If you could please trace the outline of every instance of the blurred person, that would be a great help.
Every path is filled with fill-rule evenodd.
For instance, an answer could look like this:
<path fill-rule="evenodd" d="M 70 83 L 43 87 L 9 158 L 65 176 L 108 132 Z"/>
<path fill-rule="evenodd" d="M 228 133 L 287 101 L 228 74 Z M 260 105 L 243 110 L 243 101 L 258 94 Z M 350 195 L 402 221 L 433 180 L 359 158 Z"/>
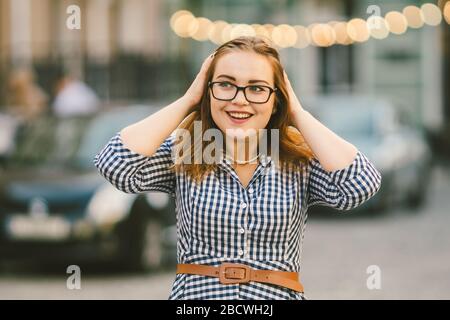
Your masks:
<path fill-rule="evenodd" d="M 31 121 L 48 111 L 48 96 L 35 82 L 34 73 L 29 69 L 19 69 L 12 72 L 8 83 L 9 87 L 8 104 L 7 112 L 26 122 Z"/>
<path fill-rule="evenodd" d="M 56 89 L 56 94 L 52 106 L 54 114 L 60 117 L 68 117 L 82 115 L 87 115 L 98 111 L 100 101 L 96 93 L 88 86 L 83 82 L 69 75 L 65 75 L 57 82 Z"/>
<path fill-rule="evenodd" d="M 104 178 L 121 191 L 134 194 L 156 191 L 166 192 L 177 199 L 177 271 L 169 299 L 277 299 L 302 300 L 307 298 L 299 278 L 302 247 L 308 207 L 319 204 L 333 207 L 340 210 L 349 210 L 362 204 L 378 192 L 381 184 L 381 175 L 368 158 L 352 144 L 341 138 L 314 118 L 300 103 L 281 64 L 278 51 L 269 43 L 257 37 L 241 37 L 223 44 L 204 61 L 198 74 L 185 94 L 179 99 L 155 113 L 120 130 L 94 158 L 94 163 Z M 188 145 L 191 151 L 181 156 L 173 152 L 178 145 L 173 134 L 183 129 L 194 136 L 196 121 L 200 121 L 201 135 L 209 129 L 216 129 L 226 140 L 216 163 L 197 163 L 192 151 L 207 146 L 207 141 L 194 137 L 194 142 Z M 273 160 L 278 156 L 270 150 L 265 154 L 258 141 L 250 139 L 248 133 L 258 129 L 278 130 L 279 161 Z M 244 143 L 247 151 L 240 156 L 228 151 L 236 147 L 236 143 Z M 258 150 L 256 157 L 252 157 L 249 150 Z"/>
<path fill-rule="evenodd" d="M 13 152 L 15 147 L 14 142 L 17 130 L 20 126 L 19 119 L 9 114 L 4 114 L 0 113 L 0 160 L 5 156 L 9 156 Z"/>

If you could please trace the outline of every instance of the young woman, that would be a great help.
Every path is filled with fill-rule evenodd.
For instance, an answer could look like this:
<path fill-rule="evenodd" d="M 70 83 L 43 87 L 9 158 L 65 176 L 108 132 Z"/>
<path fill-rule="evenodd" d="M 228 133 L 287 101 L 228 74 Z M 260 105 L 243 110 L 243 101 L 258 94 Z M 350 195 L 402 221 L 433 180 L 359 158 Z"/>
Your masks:
<path fill-rule="evenodd" d="M 327 205 L 342 210 L 355 208 L 373 196 L 380 188 L 381 176 L 371 162 L 357 148 L 328 129 L 306 111 L 297 98 L 281 65 L 278 52 L 264 40 L 254 37 L 241 37 L 223 44 L 205 60 L 197 76 L 183 97 L 146 118 L 120 130 L 96 156 L 94 162 L 102 175 L 119 190 L 129 193 L 141 193 L 155 190 L 169 193 L 176 198 L 177 212 L 177 272 L 169 299 L 306 299 L 304 291 L 299 279 L 302 246 L 308 207 L 317 204 Z M 174 134 L 182 129 L 195 136 L 195 121 L 200 121 L 202 134 L 211 129 L 219 130 L 226 139 L 217 162 L 176 161 L 182 158 L 193 160 L 195 151 L 210 142 L 194 137 L 190 147 L 192 151 L 176 156 L 174 150 L 179 141 Z M 263 154 L 259 139 L 250 139 L 251 135 L 245 132 L 261 132 L 259 129 L 278 130 L 276 155 L 271 147 Z M 229 152 L 239 142 L 245 146 L 245 152 Z M 275 140 L 269 132 L 267 140 Z"/>

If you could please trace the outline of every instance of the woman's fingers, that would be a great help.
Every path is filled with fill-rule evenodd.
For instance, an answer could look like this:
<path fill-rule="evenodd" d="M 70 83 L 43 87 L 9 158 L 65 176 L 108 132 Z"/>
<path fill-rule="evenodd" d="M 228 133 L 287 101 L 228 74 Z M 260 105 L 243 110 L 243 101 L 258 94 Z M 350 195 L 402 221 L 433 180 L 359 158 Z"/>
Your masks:
<path fill-rule="evenodd" d="M 210 54 L 204 61 L 204 64 L 210 64 L 214 58 L 215 54 L 216 53 L 214 53 Z"/>
<path fill-rule="evenodd" d="M 200 72 L 199 73 L 203 75 L 206 74 L 207 71 L 214 57 L 214 53 L 210 55 L 203 61 Z"/>
<path fill-rule="evenodd" d="M 187 92 L 185 93 L 185 97 L 190 101 L 192 105 L 197 105 L 200 101 L 205 89 L 204 86 L 207 72 L 214 57 L 214 53 L 204 59 L 201 67 L 194 80 L 191 84 Z"/>

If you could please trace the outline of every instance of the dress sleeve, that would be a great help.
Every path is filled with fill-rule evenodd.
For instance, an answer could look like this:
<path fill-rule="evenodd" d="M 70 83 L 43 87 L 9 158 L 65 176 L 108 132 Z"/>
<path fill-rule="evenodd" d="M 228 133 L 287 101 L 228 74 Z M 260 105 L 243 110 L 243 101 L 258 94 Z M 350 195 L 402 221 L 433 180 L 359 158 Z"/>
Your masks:
<path fill-rule="evenodd" d="M 168 168 L 173 164 L 172 155 L 172 149 L 173 137 L 169 136 L 161 145 L 155 153 L 150 157 L 136 153 L 124 146 L 121 137 L 120 132 L 117 132 L 98 154 L 94 158 L 94 164 L 104 178 L 120 191 L 133 194 L 142 193 L 149 191 L 161 191 L 169 194 L 175 196 L 175 173 Z"/>
<path fill-rule="evenodd" d="M 369 199 L 377 193 L 381 185 L 381 174 L 361 151 L 358 150 L 356 157 L 350 165 L 342 169 L 330 172 L 327 172 L 316 158 L 312 158 L 309 162 L 308 199 L 308 206 L 312 206 L 318 204 L 332 207 L 341 210 L 349 210 L 357 207 Z"/>

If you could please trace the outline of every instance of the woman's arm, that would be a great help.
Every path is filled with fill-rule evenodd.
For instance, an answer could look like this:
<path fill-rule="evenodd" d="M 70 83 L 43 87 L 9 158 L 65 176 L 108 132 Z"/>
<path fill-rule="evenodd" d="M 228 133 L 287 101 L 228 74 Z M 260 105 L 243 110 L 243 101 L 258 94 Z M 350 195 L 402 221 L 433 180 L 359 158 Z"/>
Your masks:
<path fill-rule="evenodd" d="M 293 113 L 293 119 L 296 127 L 302 134 L 305 140 L 312 150 L 315 156 L 326 171 L 330 172 L 345 168 L 351 164 L 355 158 L 358 150 L 355 146 L 340 137 L 321 123 L 299 105 Z"/>
<path fill-rule="evenodd" d="M 203 91 L 206 73 L 212 57 L 210 55 L 204 62 L 200 71 L 189 89 L 184 96 L 176 101 L 142 120 L 124 128 L 113 136 L 107 144 L 94 158 L 94 164 L 105 178 L 118 189 L 127 193 L 140 193 L 150 191 L 161 191 L 175 195 L 175 175 L 171 167 L 173 165 L 172 156 L 173 143 L 171 134 L 186 116 L 200 101 Z"/>
<path fill-rule="evenodd" d="M 190 87 L 187 91 L 184 96 L 150 116 L 121 130 L 121 135 L 123 143 L 131 150 L 137 153 L 148 156 L 153 155 L 158 148 L 164 141 L 177 127 L 189 113 L 200 101 L 203 94 L 206 74 L 213 57 L 213 55 L 209 55 L 204 61 L 199 72 Z"/>
<path fill-rule="evenodd" d="M 288 88 L 290 103 L 289 110 L 295 126 L 299 130 L 314 153 L 314 158 L 310 162 L 307 206 L 318 204 L 326 205 L 341 210 L 348 210 L 357 207 L 372 197 L 379 191 L 381 184 L 381 175 L 366 156 L 353 145 L 340 137 L 318 121 L 308 112 L 304 110 L 296 96 L 285 73 L 286 84 Z"/>
<path fill-rule="evenodd" d="M 301 133 L 305 139 L 306 143 L 309 145 L 315 156 L 326 171 L 330 172 L 345 168 L 353 162 L 357 154 L 358 150 L 355 146 L 340 137 L 321 123 L 303 108 L 295 94 L 285 72 L 285 79 L 289 94 L 290 103 L 289 110 L 295 126 Z"/>
<path fill-rule="evenodd" d="M 94 164 L 106 180 L 119 190 L 128 193 L 136 194 L 151 191 L 162 191 L 175 196 L 175 173 L 169 168 L 173 165 L 172 154 L 173 142 L 170 135 L 188 109 L 188 104 L 184 99 L 180 99 L 150 116 L 117 132 L 108 143 L 94 158 Z"/>
<path fill-rule="evenodd" d="M 123 128 L 120 133 L 124 145 L 131 150 L 139 154 L 147 156 L 152 156 L 164 141 L 177 127 L 187 115 L 192 107 L 191 103 L 184 97 L 182 97 L 155 113 L 142 120 Z"/>

